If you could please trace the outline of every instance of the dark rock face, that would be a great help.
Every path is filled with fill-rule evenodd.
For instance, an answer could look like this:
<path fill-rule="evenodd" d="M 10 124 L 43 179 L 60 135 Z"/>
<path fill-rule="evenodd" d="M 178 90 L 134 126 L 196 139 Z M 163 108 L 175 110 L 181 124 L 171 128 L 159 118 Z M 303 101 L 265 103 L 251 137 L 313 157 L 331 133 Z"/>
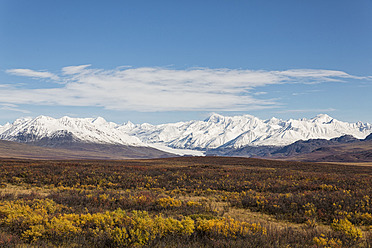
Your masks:
<path fill-rule="evenodd" d="M 320 139 L 315 139 L 313 140 L 302 141 L 298 141 L 290 145 L 284 147 L 272 153 L 272 155 L 277 156 L 277 155 L 284 156 L 290 156 L 295 154 L 304 153 L 308 153 L 321 146 L 328 145 L 330 142 L 328 140 Z"/>
<path fill-rule="evenodd" d="M 280 149 L 272 154 L 273 155 L 292 156 L 298 154 L 304 154 L 313 152 L 313 151 L 322 147 L 340 144 L 344 144 L 349 143 L 358 142 L 359 140 L 351 135 L 346 135 L 328 140 L 324 139 L 312 139 L 305 141 L 298 141 L 290 145 L 286 146 L 281 149 Z"/>
<path fill-rule="evenodd" d="M 53 147 L 57 144 L 64 143 L 69 143 L 78 141 L 78 140 L 72 133 L 65 130 L 61 130 L 54 132 L 51 136 L 47 137 L 40 137 L 34 134 L 26 133 L 18 133 L 14 140 L 13 141 L 21 143 L 24 143 L 36 145 L 49 147 Z"/>
<path fill-rule="evenodd" d="M 21 133 L 17 133 L 19 134 L 15 137 L 15 141 L 22 143 L 25 143 L 32 142 L 37 139 L 37 136 L 36 135 L 27 133 L 28 134 Z"/>
<path fill-rule="evenodd" d="M 49 147 L 63 147 L 63 146 L 77 142 L 81 141 L 80 140 L 70 132 L 63 130 L 61 130 L 54 133 L 49 137 L 44 137 L 33 142 L 30 142 L 31 144 L 40 146 Z"/>
<path fill-rule="evenodd" d="M 364 140 L 367 141 L 371 141 L 372 139 L 372 132 L 371 134 L 367 136 Z"/>
<path fill-rule="evenodd" d="M 360 140 L 351 135 L 343 135 L 345 136 L 341 136 L 330 140 L 330 141 L 338 143 L 349 143 L 356 142 L 360 141 Z"/>

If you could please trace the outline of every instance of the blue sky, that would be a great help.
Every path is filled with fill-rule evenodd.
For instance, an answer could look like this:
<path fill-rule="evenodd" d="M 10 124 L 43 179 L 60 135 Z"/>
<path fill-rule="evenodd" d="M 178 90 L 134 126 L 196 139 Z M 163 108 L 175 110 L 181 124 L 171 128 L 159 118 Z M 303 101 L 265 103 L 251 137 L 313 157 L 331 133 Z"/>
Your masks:
<path fill-rule="evenodd" d="M 108 120 L 120 123 L 130 120 L 136 123 L 162 123 L 205 118 L 212 112 L 228 115 L 251 114 L 263 119 L 274 116 L 282 119 L 312 117 L 320 113 L 326 113 L 340 120 L 352 122 L 360 121 L 372 123 L 372 0 L 347 1 L 339 0 L 286 1 L 226 1 L 100 1 L 0 0 L 0 124 L 14 121 L 17 117 L 45 115 L 60 117 L 67 115 L 74 117 L 90 117 L 101 116 Z"/>

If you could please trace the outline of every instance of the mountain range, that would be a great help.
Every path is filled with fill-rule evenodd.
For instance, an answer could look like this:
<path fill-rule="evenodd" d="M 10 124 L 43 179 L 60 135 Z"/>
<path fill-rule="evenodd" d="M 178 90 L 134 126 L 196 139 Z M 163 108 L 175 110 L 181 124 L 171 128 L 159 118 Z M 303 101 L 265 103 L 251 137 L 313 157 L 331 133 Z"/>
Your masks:
<path fill-rule="evenodd" d="M 325 114 L 321 114 L 311 119 L 285 120 L 274 118 L 263 120 L 250 115 L 236 116 L 231 117 L 214 114 L 203 121 L 197 120 L 157 125 L 147 124 L 134 124 L 130 122 L 119 124 L 108 122 L 102 118 L 72 118 L 67 116 L 57 119 L 45 116 L 41 116 L 34 118 L 21 118 L 0 127 L 0 140 L 10 141 L 44 147 L 82 151 L 100 151 L 115 152 L 124 157 L 163 157 L 182 154 L 199 155 L 203 154 L 212 155 L 270 157 L 275 158 L 296 156 L 300 154 L 308 154 L 321 147 L 357 142 L 363 140 L 372 133 L 372 125 L 368 123 L 350 123 L 339 121 Z"/>

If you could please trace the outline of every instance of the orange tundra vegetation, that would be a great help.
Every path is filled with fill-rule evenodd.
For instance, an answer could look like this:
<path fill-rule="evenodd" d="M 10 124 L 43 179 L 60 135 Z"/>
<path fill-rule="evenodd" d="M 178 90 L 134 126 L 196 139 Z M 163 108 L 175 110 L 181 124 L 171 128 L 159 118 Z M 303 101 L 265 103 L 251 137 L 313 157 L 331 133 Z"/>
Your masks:
<path fill-rule="evenodd" d="M 0 247 L 372 247 L 372 167 L 362 166 L 274 161 L 254 159 L 213 157 L 190 157 L 147 160 L 105 161 L 58 161 L 0 160 Z"/>

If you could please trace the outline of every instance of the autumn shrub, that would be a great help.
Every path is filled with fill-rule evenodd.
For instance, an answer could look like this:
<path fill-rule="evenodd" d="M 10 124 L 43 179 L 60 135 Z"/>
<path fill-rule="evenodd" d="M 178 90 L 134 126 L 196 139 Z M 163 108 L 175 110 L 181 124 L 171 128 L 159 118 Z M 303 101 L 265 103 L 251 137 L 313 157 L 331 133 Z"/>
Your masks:
<path fill-rule="evenodd" d="M 156 202 L 159 206 L 163 208 L 180 207 L 182 204 L 183 203 L 179 200 L 175 199 L 171 197 L 165 197 L 158 199 Z"/>
<path fill-rule="evenodd" d="M 221 235 L 225 237 L 235 238 L 238 236 L 242 236 L 253 235 L 257 234 L 266 235 L 266 228 L 262 227 L 260 224 L 254 223 L 241 222 L 233 219 L 230 217 L 226 217 L 218 219 L 201 219 L 201 218 L 197 220 L 197 225 L 196 229 L 204 235 L 213 236 L 217 236 Z"/>
<path fill-rule="evenodd" d="M 313 240 L 315 247 L 320 248 L 339 248 L 343 247 L 342 242 L 342 241 L 336 238 L 329 238 L 327 237 L 323 234 L 322 234 L 318 237 L 314 237 Z"/>
<path fill-rule="evenodd" d="M 363 236 L 363 234 L 361 230 L 353 225 L 348 219 L 335 219 L 331 225 L 332 230 L 333 230 L 339 234 L 341 241 L 342 239 L 345 243 L 352 244 L 357 243 Z"/>
<path fill-rule="evenodd" d="M 87 208 L 92 212 L 98 212 L 103 209 L 108 210 L 114 210 L 118 208 L 130 210 L 149 210 L 155 207 L 156 203 L 155 202 L 157 194 L 148 190 L 136 191 L 123 191 L 123 192 L 115 190 L 88 190 L 70 189 L 61 191 L 59 189 L 48 196 L 55 201 L 75 209 L 75 211 L 82 212 Z"/>
<path fill-rule="evenodd" d="M 39 240 L 49 240 L 56 243 L 60 243 L 80 235 L 86 236 L 86 241 L 98 236 L 108 238 L 114 244 L 119 246 L 140 245 L 146 244 L 152 239 L 165 236 L 169 234 L 186 235 L 191 235 L 194 231 L 194 222 L 191 218 L 186 217 L 181 220 L 159 216 L 151 217 L 147 212 L 135 211 L 128 213 L 120 209 L 110 212 L 90 214 L 59 214 L 55 215 L 55 210 L 60 210 L 59 205 L 54 203 L 50 200 L 40 200 L 30 204 L 26 204 L 22 201 L 10 202 L 0 205 L 1 221 L 1 225 L 18 234 L 25 240 L 31 242 L 35 242 Z M 41 205 L 45 202 L 45 208 Z"/>
<path fill-rule="evenodd" d="M 306 220 L 305 224 L 310 227 L 315 227 L 316 225 L 316 217 L 317 219 L 316 209 L 315 205 L 312 203 L 308 203 L 303 206 L 305 210 L 305 213 L 304 213 L 307 220 Z"/>
<path fill-rule="evenodd" d="M 370 218 L 372 210 L 366 195 L 359 194 L 346 191 L 320 191 L 289 193 L 284 194 L 278 193 L 251 191 L 241 192 L 238 199 L 235 198 L 230 200 L 231 206 L 247 208 L 253 211 L 263 212 L 275 216 L 279 219 L 285 219 L 299 223 L 307 223 L 312 226 L 318 221 L 331 224 L 334 218 L 341 218 L 345 216 L 357 223 L 365 225 L 369 225 L 372 219 Z M 310 205 L 312 210 L 309 209 Z"/>
<path fill-rule="evenodd" d="M 48 217 L 58 211 L 61 211 L 66 208 L 62 205 L 57 204 L 51 200 L 47 199 L 36 199 L 32 201 L 27 201 L 21 200 L 0 202 L 0 224 L 8 229 L 13 232 L 19 234 L 27 230 L 31 226 L 42 224 L 46 222 Z"/>

